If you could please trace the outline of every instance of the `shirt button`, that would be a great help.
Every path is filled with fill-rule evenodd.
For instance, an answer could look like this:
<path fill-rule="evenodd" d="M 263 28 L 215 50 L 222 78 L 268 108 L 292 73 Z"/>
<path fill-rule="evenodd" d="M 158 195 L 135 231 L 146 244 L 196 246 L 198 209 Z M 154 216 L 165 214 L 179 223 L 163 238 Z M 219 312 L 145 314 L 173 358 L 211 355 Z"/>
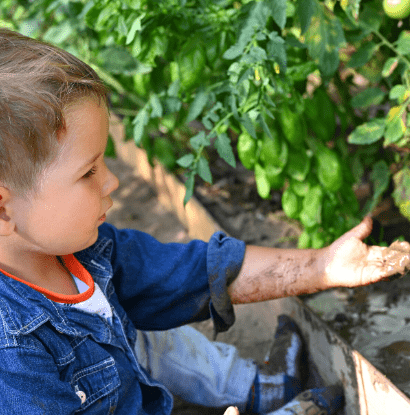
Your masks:
<path fill-rule="evenodd" d="M 86 400 L 86 394 L 82 391 L 76 391 L 77 396 L 81 399 L 81 403 L 83 404 Z"/>

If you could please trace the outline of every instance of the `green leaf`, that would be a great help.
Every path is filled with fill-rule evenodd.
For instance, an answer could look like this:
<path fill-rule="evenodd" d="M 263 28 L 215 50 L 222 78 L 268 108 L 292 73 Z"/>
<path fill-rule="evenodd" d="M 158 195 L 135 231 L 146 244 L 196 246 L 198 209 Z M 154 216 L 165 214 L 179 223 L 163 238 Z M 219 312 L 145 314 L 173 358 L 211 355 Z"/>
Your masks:
<path fill-rule="evenodd" d="M 209 93 L 205 91 L 202 90 L 197 93 L 194 99 L 189 108 L 189 111 L 186 122 L 188 123 L 194 120 L 201 114 L 207 103 L 209 98 Z"/>
<path fill-rule="evenodd" d="M 127 35 L 126 41 L 126 45 L 130 44 L 134 39 L 137 32 L 139 32 L 142 30 L 141 21 L 145 16 L 145 13 L 143 13 L 135 19 Z"/>
<path fill-rule="evenodd" d="M 262 48 L 258 46 L 254 46 L 250 48 L 249 53 L 243 56 L 240 61 L 249 64 L 260 63 L 264 62 L 267 58 L 267 56 L 266 51 Z"/>
<path fill-rule="evenodd" d="M 238 81 L 237 80 L 237 84 L 241 84 L 243 81 L 248 80 L 252 75 L 253 77 L 254 71 L 252 67 L 245 69 L 245 67 L 243 72 L 242 72 L 240 77 Z"/>
<path fill-rule="evenodd" d="M 51 26 L 44 35 L 43 38 L 44 41 L 56 44 L 60 44 L 67 40 L 73 33 L 73 23 L 69 20 L 65 20 L 64 22 L 56 26 Z"/>
<path fill-rule="evenodd" d="M 238 121 L 239 117 L 238 111 L 237 109 L 236 96 L 233 94 L 231 94 L 228 99 L 229 103 L 229 105 L 236 120 L 237 119 Z"/>
<path fill-rule="evenodd" d="M 321 223 L 322 219 L 322 209 L 323 191 L 320 186 L 315 186 L 310 188 L 303 200 L 303 206 L 302 210 L 300 214 L 300 219 L 303 225 L 308 228 L 311 228 Z"/>
<path fill-rule="evenodd" d="M 360 14 L 360 18 L 358 22 L 361 27 L 366 30 L 365 34 L 366 33 L 374 32 L 379 30 L 381 25 L 383 21 L 384 15 L 383 11 L 381 7 L 377 7 L 376 3 L 367 3 L 363 5 L 363 9 Z"/>
<path fill-rule="evenodd" d="M 295 81 L 303 81 L 312 73 L 317 69 L 317 65 L 316 63 L 312 61 L 308 61 L 301 64 L 296 65 L 288 67 L 286 71 L 286 76 L 289 77 Z"/>
<path fill-rule="evenodd" d="M 316 11 L 316 4 L 315 0 L 298 0 L 296 3 L 296 10 L 300 21 L 302 34 L 305 33 L 309 26 L 311 22 L 311 20 Z"/>
<path fill-rule="evenodd" d="M 380 200 L 381 195 L 386 191 L 389 185 L 391 173 L 387 164 L 383 159 L 374 164 L 373 169 L 370 175 L 370 178 L 373 183 L 373 195 L 371 200 L 367 202 L 364 208 L 364 215 L 371 213 L 375 209 L 378 204 Z"/>
<path fill-rule="evenodd" d="M 310 26 L 306 33 L 306 40 L 310 54 L 314 60 L 318 61 L 320 69 L 323 75 L 327 77 L 332 76 L 339 66 L 339 48 L 345 44 L 344 32 L 340 22 L 335 16 L 331 14 L 321 5 L 318 12 L 313 18 Z"/>
<path fill-rule="evenodd" d="M 284 39 L 278 36 L 277 32 L 272 32 L 268 35 L 270 39 L 266 47 L 267 49 L 268 57 L 275 60 L 279 65 L 282 71 L 286 71 L 287 58 Z"/>
<path fill-rule="evenodd" d="M 183 156 L 176 161 L 178 165 L 179 165 L 184 168 L 187 168 L 191 166 L 195 159 L 194 155 L 192 154 L 187 154 Z"/>
<path fill-rule="evenodd" d="M 166 114 L 171 113 L 178 112 L 180 109 L 182 105 L 182 103 L 180 99 L 176 97 L 170 96 L 168 97 L 166 97 L 163 104 L 164 104 L 164 109 Z"/>
<path fill-rule="evenodd" d="M 353 158 L 352 164 L 351 166 L 352 172 L 354 176 L 356 182 L 359 182 L 362 178 L 365 170 L 364 165 L 360 159 L 360 157 L 356 155 Z"/>
<path fill-rule="evenodd" d="M 295 194 L 301 197 L 307 196 L 306 195 L 307 193 L 310 188 L 310 186 L 309 182 L 305 181 L 301 182 L 297 180 L 293 179 L 290 180 L 290 185 Z"/>
<path fill-rule="evenodd" d="M 236 166 L 236 162 L 234 154 L 231 146 L 231 142 L 228 136 L 224 133 L 217 136 L 217 138 L 215 142 L 215 146 L 219 155 L 230 165 L 234 168 Z"/>
<path fill-rule="evenodd" d="M 287 1 L 285 0 L 266 0 L 265 2 L 271 11 L 271 14 L 274 20 L 281 29 L 285 28 L 286 20 L 287 15 L 286 17 L 287 4 L 286 6 Z"/>
<path fill-rule="evenodd" d="M 322 73 L 325 77 L 329 77 L 332 76 L 337 69 L 339 65 L 339 55 L 338 50 L 331 50 L 324 53 L 319 61 L 319 67 Z"/>
<path fill-rule="evenodd" d="M 257 163 L 254 168 L 255 174 L 255 179 L 256 183 L 257 191 L 260 197 L 264 199 L 268 199 L 270 196 L 271 187 L 269 181 L 268 181 L 265 169 L 259 164 Z"/>
<path fill-rule="evenodd" d="M 398 141 L 403 137 L 405 130 L 405 126 L 401 116 L 397 117 L 395 117 L 390 121 L 387 123 L 386 130 L 384 136 L 384 146 L 387 146 Z"/>
<path fill-rule="evenodd" d="M 383 100 L 386 94 L 384 91 L 376 87 L 368 88 L 359 93 L 352 98 L 351 103 L 352 107 L 357 108 L 364 108 L 368 107 L 372 105 L 376 105 L 380 104 Z"/>
<path fill-rule="evenodd" d="M 364 65 L 371 59 L 378 47 L 378 45 L 372 42 L 368 42 L 370 43 L 365 43 L 359 47 L 359 48 L 352 56 L 347 65 L 352 68 L 355 68 L 360 67 Z"/>
<path fill-rule="evenodd" d="M 249 16 L 244 27 L 245 30 L 251 28 L 254 30 L 257 30 L 266 26 L 267 20 L 271 15 L 271 9 L 268 3 L 264 1 L 258 2 L 253 2 L 250 11 L 248 15 Z M 282 0 L 277 0 L 280 1 Z"/>
<path fill-rule="evenodd" d="M 117 74 L 133 74 L 138 72 L 139 65 L 140 66 L 138 62 L 125 48 L 117 46 L 111 46 L 101 50 L 100 54 L 100 58 L 102 61 L 102 67 L 109 72 Z"/>
<path fill-rule="evenodd" d="M 345 0 L 340 2 L 341 6 L 351 20 L 355 21 L 357 20 L 359 16 L 359 12 L 360 4 L 361 0 Z"/>
<path fill-rule="evenodd" d="M 349 144 L 358 144 L 360 145 L 371 144 L 379 140 L 383 135 L 386 127 L 384 118 L 378 118 L 363 124 L 359 126 L 349 135 L 348 140 Z"/>
<path fill-rule="evenodd" d="M 387 60 L 384 65 L 382 71 L 382 75 L 383 77 L 387 77 L 391 75 L 398 65 L 399 60 L 400 59 L 396 57 L 392 57 L 388 59 Z"/>
<path fill-rule="evenodd" d="M 138 145 L 139 145 L 141 141 L 145 128 L 145 127 L 148 123 L 150 118 L 149 113 L 145 107 L 139 111 L 138 115 L 134 118 L 133 122 L 134 126 L 134 140 L 137 146 Z"/>
<path fill-rule="evenodd" d="M 252 122 L 248 114 L 246 113 L 245 112 L 242 116 L 241 122 L 242 124 L 251 136 L 255 139 L 257 138 L 256 131 Z"/>
<path fill-rule="evenodd" d="M 272 139 L 273 139 L 273 136 L 268 125 L 267 124 L 262 114 L 259 114 L 257 119 L 261 125 L 266 135 Z"/>
<path fill-rule="evenodd" d="M 301 201 L 299 197 L 294 193 L 291 187 L 289 187 L 283 192 L 281 200 L 282 208 L 284 212 L 289 218 L 293 218 L 294 219 L 298 218 L 301 208 Z"/>
<path fill-rule="evenodd" d="M 410 31 L 402 30 L 397 41 L 397 51 L 402 54 L 407 55 L 410 53 Z"/>
<path fill-rule="evenodd" d="M 180 83 L 179 79 L 178 79 L 171 83 L 171 84 L 167 90 L 167 95 L 171 97 L 177 97 L 179 92 L 180 87 Z"/>
<path fill-rule="evenodd" d="M 123 15 L 120 15 L 118 21 L 118 25 L 117 30 L 119 34 L 123 36 L 127 36 L 128 32 L 128 29 L 126 24 L 125 19 Z"/>
<path fill-rule="evenodd" d="M 396 205 L 400 208 L 400 213 L 404 216 L 410 221 L 410 199 L 409 195 L 410 191 L 410 169 L 405 166 L 398 171 L 393 177 L 395 188 L 392 194 Z"/>
<path fill-rule="evenodd" d="M 184 184 L 185 184 L 186 191 L 183 203 L 184 203 L 184 207 L 186 205 L 192 196 L 193 195 L 195 179 L 194 181 L 194 174 L 193 172 L 189 172 L 187 175 L 187 179 Z"/>
<path fill-rule="evenodd" d="M 399 102 L 403 100 L 402 99 L 406 92 L 406 87 L 403 85 L 402 85 L 398 84 L 400 85 L 396 85 L 390 90 L 389 94 L 389 98 L 392 100 L 397 99 Z"/>
<path fill-rule="evenodd" d="M 232 60 L 241 55 L 244 49 L 244 48 L 237 44 L 234 45 L 229 48 L 229 49 L 224 52 L 223 57 L 223 58 L 228 60 Z"/>
<path fill-rule="evenodd" d="M 212 123 L 209 119 L 209 117 L 203 117 L 202 119 L 202 123 L 206 129 L 211 130 L 213 129 L 213 125 Z"/>
<path fill-rule="evenodd" d="M 228 60 L 232 60 L 236 58 L 242 54 L 244 50 L 247 45 L 251 40 L 253 35 L 255 32 L 255 28 L 251 26 L 245 26 L 241 33 L 237 42 L 237 43 L 232 46 L 223 54 L 223 58 Z"/>
<path fill-rule="evenodd" d="M 310 158 L 307 156 L 306 151 L 293 151 L 289 152 L 288 161 L 286 167 L 286 171 L 289 176 L 296 180 L 300 181 L 304 181 L 310 169 Z"/>
<path fill-rule="evenodd" d="M 93 6 L 88 8 L 88 9 L 84 15 L 84 20 L 87 26 L 94 28 L 96 22 L 101 11 L 101 10 L 97 5 L 93 5 L 93 2 L 90 1 L 88 5 L 89 6 Z"/>
<path fill-rule="evenodd" d="M 157 94 L 155 94 L 155 93 L 151 95 L 150 102 L 152 110 L 151 115 L 152 118 L 161 117 L 162 117 L 163 113 L 163 110 L 161 102 Z"/>
<path fill-rule="evenodd" d="M 209 137 L 207 137 L 204 131 L 200 131 L 199 133 L 194 136 L 190 139 L 190 144 L 195 150 L 199 150 L 201 146 L 209 146 L 210 144 L 210 142 Z"/>
<path fill-rule="evenodd" d="M 113 2 L 110 3 L 112 4 L 108 3 L 105 7 L 104 6 L 98 16 L 98 18 L 92 22 L 90 22 L 95 31 L 100 31 L 104 30 L 107 23 L 112 17 L 113 16 L 118 13 L 118 5 Z M 87 12 L 87 16 L 88 18 L 88 14 Z"/>
<path fill-rule="evenodd" d="M 212 183 L 212 175 L 210 170 L 208 161 L 203 157 L 201 156 L 198 161 L 198 166 L 197 164 L 198 172 L 199 176 L 205 181 L 209 183 Z"/>

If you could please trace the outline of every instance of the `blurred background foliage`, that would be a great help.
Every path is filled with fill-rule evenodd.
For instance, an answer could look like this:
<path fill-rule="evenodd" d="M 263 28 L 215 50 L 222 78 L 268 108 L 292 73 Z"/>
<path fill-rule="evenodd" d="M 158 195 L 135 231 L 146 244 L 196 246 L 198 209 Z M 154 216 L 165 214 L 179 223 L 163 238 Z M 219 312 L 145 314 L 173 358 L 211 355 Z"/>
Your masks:
<path fill-rule="evenodd" d="M 273 190 L 282 192 L 282 208 L 288 217 L 300 221 L 304 229 L 299 240 L 299 248 L 320 248 L 334 240 L 374 210 L 386 192 L 390 192 L 402 215 L 410 219 L 409 125 L 410 121 L 410 23 L 407 10 L 410 0 L 402 1 L 403 10 L 384 10 L 381 0 L 264 0 L 260 1 L 204 0 L 34 0 L 3 0 L 0 4 L 0 25 L 62 47 L 91 65 L 111 89 L 110 98 L 113 112 L 121 116 L 129 138 L 145 149 L 150 159 L 157 158 L 170 170 L 184 172 L 186 191 L 185 203 L 192 195 L 197 174 L 206 182 L 212 183 L 209 150 L 213 149 L 232 167 L 238 162 L 254 172 L 258 195 L 265 200 L 271 198 Z M 363 207 L 359 205 L 355 191 L 364 182 L 371 183 L 372 193 Z"/>

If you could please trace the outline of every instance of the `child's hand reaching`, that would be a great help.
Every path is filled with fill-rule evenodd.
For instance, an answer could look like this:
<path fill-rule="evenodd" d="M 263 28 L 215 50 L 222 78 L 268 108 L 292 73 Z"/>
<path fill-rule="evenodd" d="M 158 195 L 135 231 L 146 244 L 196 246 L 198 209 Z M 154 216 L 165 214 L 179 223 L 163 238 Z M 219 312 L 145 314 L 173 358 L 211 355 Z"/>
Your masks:
<path fill-rule="evenodd" d="M 287 249 L 251 246 L 247 246 L 245 253 L 245 258 L 238 276 L 228 287 L 228 293 L 233 303 L 249 303 L 296 295 L 308 294 L 336 287 L 352 287 L 370 284 L 398 273 L 404 274 L 406 270 L 410 268 L 410 244 L 406 242 L 395 242 L 390 247 L 368 246 L 363 241 L 372 231 L 372 221 L 370 217 L 365 217 L 361 223 L 343 235 L 329 246 L 321 249 Z"/>
<path fill-rule="evenodd" d="M 406 269 L 410 269 L 410 244 L 407 242 L 395 242 L 389 247 L 369 246 L 361 241 L 371 234 L 372 226 L 372 221 L 370 217 L 365 217 L 361 223 L 338 239 L 328 247 L 324 249 L 323 256 L 324 260 L 326 285 L 331 286 L 340 286 L 351 287 L 370 284 L 398 273 L 404 274 Z"/>

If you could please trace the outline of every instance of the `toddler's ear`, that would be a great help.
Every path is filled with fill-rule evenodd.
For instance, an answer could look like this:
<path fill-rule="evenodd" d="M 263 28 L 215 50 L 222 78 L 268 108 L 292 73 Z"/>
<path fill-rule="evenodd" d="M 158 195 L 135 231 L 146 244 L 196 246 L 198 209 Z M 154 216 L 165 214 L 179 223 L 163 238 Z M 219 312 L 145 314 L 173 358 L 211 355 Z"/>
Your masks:
<path fill-rule="evenodd" d="M 11 219 L 7 214 L 7 210 L 6 206 L 8 201 L 10 197 L 10 192 L 7 188 L 0 186 L 0 236 L 7 236 L 13 233 L 15 227 L 14 223 Z"/>

